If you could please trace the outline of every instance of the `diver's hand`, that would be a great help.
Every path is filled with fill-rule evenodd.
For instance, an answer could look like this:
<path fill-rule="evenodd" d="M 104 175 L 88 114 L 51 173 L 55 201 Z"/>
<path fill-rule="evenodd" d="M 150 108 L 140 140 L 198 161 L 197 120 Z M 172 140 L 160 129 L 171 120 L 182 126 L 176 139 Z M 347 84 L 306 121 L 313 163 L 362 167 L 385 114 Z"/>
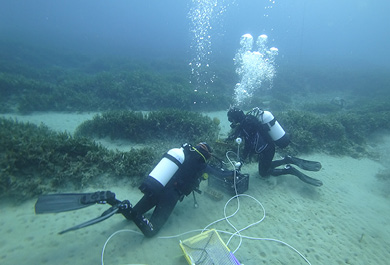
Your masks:
<path fill-rule="evenodd" d="M 241 168 L 244 163 L 244 162 L 241 158 L 239 162 L 236 162 L 235 167 L 236 171 L 239 172 L 240 172 Z"/>

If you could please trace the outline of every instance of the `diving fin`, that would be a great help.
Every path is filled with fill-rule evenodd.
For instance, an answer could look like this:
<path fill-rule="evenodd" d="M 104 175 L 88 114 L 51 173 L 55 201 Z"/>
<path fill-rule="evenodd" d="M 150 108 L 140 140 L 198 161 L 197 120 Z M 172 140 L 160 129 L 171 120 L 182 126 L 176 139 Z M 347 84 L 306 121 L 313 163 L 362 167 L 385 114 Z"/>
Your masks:
<path fill-rule="evenodd" d="M 287 164 L 293 164 L 299 167 L 304 170 L 313 171 L 319 171 L 322 167 L 321 162 L 306 160 L 295 157 L 290 156 L 286 156 L 284 159 Z"/>
<path fill-rule="evenodd" d="M 272 176 L 277 176 L 284 175 L 288 174 L 296 176 L 301 180 L 304 182 L 314 186 L 318 186 L 318 187 L 323 185 L 322 181 L 312 178 L 306 175 L 290 165 L 286 165 L 283 169 L 273 169 L 271 173 Z"/>
<path fill-rule="evenodd" d="M 58 194 L 40 195 L 35 205 L 35 214 L 56 213 L 75 210 L 84 208 L 93 205 L 97 203 L 102 204 L 106 203 L 112 204 L 116 202 L 115 193 L 108 191 L 100 191 L 92 193 L 68 193 Z"/>
<path fill-rule="evenodd" d="M 98 217 L 83 223 L 72 227 L 67 229 L 60 232 L 59 233 L 59 234 L 63 234 L 68 232 L 71 231 L 77 230 L 94 224 L 98 223 L 107 219 L 117 213 L 119 209 L 118 207 L 112 207 L 110 208 L 104 212 L 103 213 L 102 215 Z"/>
<path fill-rule="evenodd" d="M 312 178 L 306 175 L 293 167 L 289 165 L 286 165 L 285 168 L 286 172 L 289 174 L 296 176 L 302 181 L 309 184 L 314 186 L 318 186 L 318 187 L 323 185 L 322 181 Z"/>

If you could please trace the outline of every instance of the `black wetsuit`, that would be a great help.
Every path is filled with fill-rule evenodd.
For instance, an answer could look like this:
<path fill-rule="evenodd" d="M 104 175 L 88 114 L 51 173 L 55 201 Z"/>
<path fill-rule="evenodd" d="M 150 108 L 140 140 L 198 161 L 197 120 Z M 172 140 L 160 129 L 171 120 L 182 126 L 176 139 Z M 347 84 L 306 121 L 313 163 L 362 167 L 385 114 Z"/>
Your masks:
<path fill-rule="evenodd" d="M 270 175 L 274 167 L 272 161 L 274 157 L 275 153 L 275 145 L 273 141 L 264 127 L 256 117 L 248 114 L 234 129 L 232 134 L 229 137 L 229 139 L 233 139 L 239 137 L 244 140 L 244 144 L 243 159 L 245 159 L 249 156 L 253 154 L 258 154 L 259 160 L 258 164 L 259 174 L 263 177 Z"/>
<path fill-rule="evenodd" d="M 201 180 L 201 175 L 207 165 L 202 157 L 190 147 L 184 148 L 185 158 L 184 162 L 166 185 L 165 187 L 160 190 L 155 190 L 152 188 L 162 184 L 159 184 L 153 177 L 148 177 L 140 187 L 140 189 L 144 194 L 140 201 L 133 207 L 129 216 L 125 214 L 126 218 L 133 220 L 146 237 L 153 237 L 162 227 L 165 224 L 179 200 L 190 194 L 194 189 L 198 188 Z M 153 208 L 155 207 L 150 219 L 145 218 L 144 214 Z"/>
<path fill-rule="evenodd" d="M 258 169 L 260 176 L 265 177 L 272 175 L 273 176 L 277 176 L 289 174 L 297 176 L 298 178 L 307 183 L 316 186 L 321 186 L 323 183 L 319 180 L 311 178 L 293 167 L 289 164 L 294 164 L 306 170 L 316 171 L 320 170 L 321 166 L 319 162 L 305 160 L 294 157 L 287 156 L 280 160 L 273 161 L 275 153 L 275 144 L 267 130 L 268 128 L 259 121 L 256 116 L 249 114 L 244 115 L 242 111 L 237 109 L 234 109 L 228 112 L 229 121 L 232 122 L 233 133 L 228 138 L 229 140 L 239 137 L 243 138 L 245 143 L 243 155 L 244 160 L 249 155 L 254 154 L 258 154 Z M 286 138 L 283 147 L 287 146 L 289 142 L 289 138 Z M 276 168 L 282 165 L 287 165 L 283 168 Z"/>

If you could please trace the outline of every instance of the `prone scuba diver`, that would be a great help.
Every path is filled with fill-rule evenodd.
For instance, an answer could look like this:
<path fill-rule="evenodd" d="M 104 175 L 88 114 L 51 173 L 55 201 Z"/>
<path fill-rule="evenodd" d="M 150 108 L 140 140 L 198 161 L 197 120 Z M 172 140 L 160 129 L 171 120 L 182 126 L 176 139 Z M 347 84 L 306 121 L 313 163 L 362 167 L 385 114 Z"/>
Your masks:
<path fill-rule="evenodd" d="M 280 160 L 273 160 L 275 153 L 275 145 L 281 148 L 286 147 L 290 142 L 289 136 L 285 132 L 279 123 L 269 111 L 265 111 L 257 107 L 254 108 L 246 114 L 240 109 L 236 107 L 231 107 L 227 112 L 228 119 L 231 124 L 232 131 L 226 140 L 233 140 L 237 138 L 242 138 L 244 142 L 243 160 L 253 154 L 258 154 L 258 169 L 260 176 L 264 177 L 285 175 L 288 174 L 296 176 L 302 181 L 314 186 L 323 186 L 322 181 L 309 177 L 291 165 L 293 164 L 304 170 L 313 171 L 319 171 L 322 167 L 320 162 L 306 160 L 290 156 L 286 156 Z M 276 168 L 284 164 L 285 168 Z"/>
<path fill-rule="evenodd" d="M 201 181 L 207 179 L 208 174 L 224 176 L 232 176 L 240 173 L 236 171 L 226 171 L 212 167 L 206 162 L 211 158 L 212 148 L 205 142 L 201 142 L 195 146 L 188 144 L 184 144 L 179 148 L 174 148 L 165 153 L 160 161 L 145 179 L 139 188 L 144 195 L 134 207 L 128 200 L 121 201 L 115 198 L 115 193 L 108 191 L 102 191 L 91 193 L 77 193 L 55 194 L 43 195 L 39 197 L 35 207 L 36 214 L 47 213 L 54 213 L 75 210 L 96 204 L 108 204 L 112 206 L 99 217 L 60 232 L 60 234 L 79 229 L 103 221 L 117 213 L 119 213 L 129 220 L 133 221 L 136 225 L 146 237 L 152 237 L 157 234 L 166 222 L 174 209 L 178 201 L 182 201 L 184 197 L 195 191 L 199 191 L 198 188 Z M 146 218 L 144 214 L 154 208 L 150 218 Z"/>

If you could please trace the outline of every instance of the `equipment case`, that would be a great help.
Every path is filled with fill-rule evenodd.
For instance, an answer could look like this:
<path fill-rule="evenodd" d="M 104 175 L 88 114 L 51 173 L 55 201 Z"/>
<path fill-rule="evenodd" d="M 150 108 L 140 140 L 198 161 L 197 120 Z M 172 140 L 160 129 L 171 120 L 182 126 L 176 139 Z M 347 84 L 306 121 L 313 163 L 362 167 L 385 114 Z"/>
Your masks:
<path fill-rule="evenodd" d="M 230 195 L 236 195 L 235 191 L 234 184 L 236 184 L 238 194 L 243 193 L 247 191 L 249 186 L 249 174 L 243 174 L 237 173 L 235 183 L 234 182 L 234 178 L 232 177 L 224 177 L 212 175 L 208 178 L 208 186 L 217 189 L 226 193 Z"/>

